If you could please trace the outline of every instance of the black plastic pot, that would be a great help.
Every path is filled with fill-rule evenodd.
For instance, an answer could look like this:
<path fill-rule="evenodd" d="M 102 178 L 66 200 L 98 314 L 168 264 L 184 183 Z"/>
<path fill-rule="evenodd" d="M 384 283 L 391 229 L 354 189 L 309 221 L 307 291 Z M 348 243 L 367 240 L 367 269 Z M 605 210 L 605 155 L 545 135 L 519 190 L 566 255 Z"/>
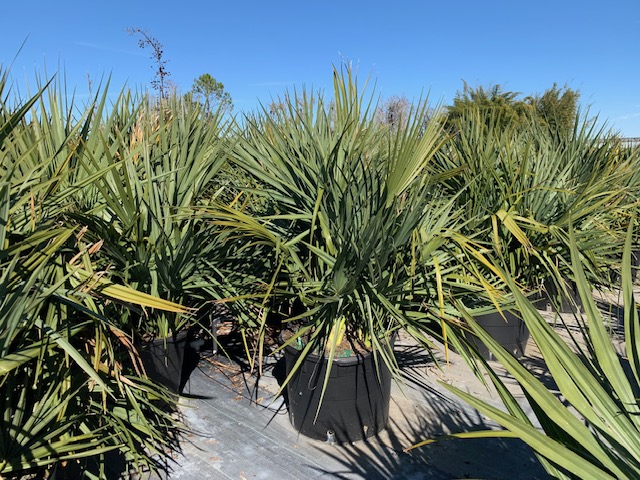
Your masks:
<path fill-rule="evenodd" d="M 391 376 L 389 369 L 380 361 L 377 369 L 372 353 L 363 355 L 334 359 L 324 397 L 318 411 L 322 389 L 328 365 L 327 358 L 309 354 L 287 385 L 288 402 L 290 421 L 297 431 L 304 435 L 315 439 L 338 443 L 358 441 L 377 434 L 385 428 L 388 420 L 390 396 Z M 297 349 L 288 346 L 284 349 L 287 375 L 301 354 Z"/>
<path fill-rule="evenodd" d="M 527 327 L 523 320 L 510 312 L 504 311 L 503 313 L 504 317 L 498 312 L 481 315 L 474 317 L 477 322 L 488 334 L 508 351 L 518 358 L 522 357 L 525 353 L 526 345 L 530 335 Z M 495 359 L 487 346 L 481 342 L 479 338 L 474 335 L 468 335 L 469 342 L 473 344 L 484 359 L 489 360 Z"/>
<path fill-rule="evenodd" d="M 637 279 L 638 275 L 638 270 L 640 270 L 640 250 L 632 250 L 631 255 L 631 278 L 633 283 L 635 283 Z M 621 274 L 617 271 L 611 270 L 610 274 L 612 283 L 620 285 L 621 280 Z"/>
<path fill-rule="evenodd" d="M 549 304 L 551 305 L 552 309 L 558 313 L 580 313 L 584 308 L 580 296 L 578 292 L 576 283 L 574 281 L 565 279 L 564 282 L 566 291 L 559 292 L 557 286 L 551 281 L 545 282 L 545 287 L 547 291 Z"/>
<path fill-rule="evenodd" d="M 177 336 L 165 339 L 158 339 L 140 344 L 140 356 L 146 371 L 149 378 L 168 387 L 172 392 L 179 393 L 183 385 L 182 376 L 185 356 L 188 345 L 188 332 L 182 331 Z"/>

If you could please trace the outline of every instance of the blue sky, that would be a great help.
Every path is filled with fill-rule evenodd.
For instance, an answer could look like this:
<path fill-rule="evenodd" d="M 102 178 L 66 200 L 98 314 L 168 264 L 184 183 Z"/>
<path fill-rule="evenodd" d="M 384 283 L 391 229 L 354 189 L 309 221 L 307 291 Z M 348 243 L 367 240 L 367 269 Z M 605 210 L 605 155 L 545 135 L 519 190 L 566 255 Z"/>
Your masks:
<path fill-rule="evenodd" d="M 428 92 L 431 103 L 450 103 L 465 79 L 471 86 L 502 85 L 505 90 L 530 94 L 542 92 L 556 83 L 581 91 L 581 106 L 623 136 L 640 138 L 640 1 L 630 0 L 605 2 L 552 0 L 531 1 L 461 0 L 448 2 L 397 0 L 393 2 L 336 0 L 312 1 L 195 1 L 161 2 L 112 0 L 108 2 L 35 0 L 27 3 L 8 1 L 2 7 L 4 40 L 0 45 L 0 62 L 5 68 L 12 63 L 12 78 L 22 91 L 25 85 L 35 86 L 34 76 L 64 71 L 67 88 L 75 91 L 78 98 L 88 97 L 88 78 L 96 85 L 105 76 L 111 75 L 111 90 L 117 92 L 125 85 L 133 89 L 148 87 L 154 72 L 149 50 L 139 49 L 136 39 L 125 32 L 128 27 L 143 28 L 163 43 L 170 78 L 184 93 L 201 73 L 210 73 L 225 85 L 234 102 L 236 112 L 250 110 L 291 88 L 328 89 L 333 66 L 347 60 L 358 66 L 361 79 L 370 75 L 376 82 L 376 92 L 384 98 L 402 94 L 413 100 Z M 25 38 L 27 42 L 13 61 Z"/>

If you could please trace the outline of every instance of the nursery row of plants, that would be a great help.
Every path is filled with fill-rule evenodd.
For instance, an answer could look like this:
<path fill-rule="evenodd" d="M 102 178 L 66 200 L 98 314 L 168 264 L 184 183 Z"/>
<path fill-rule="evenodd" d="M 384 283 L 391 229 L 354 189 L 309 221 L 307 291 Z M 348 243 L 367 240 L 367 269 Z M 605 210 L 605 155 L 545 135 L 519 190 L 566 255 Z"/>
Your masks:
<path fill-rule="evenodd" d="M 140 353 L 146 341 L 174 339 L 182 332 L 208 329 L 221 308 L 232 315 L 252 367 L 259 370 L 274 335 L 286 331 L 280 341 L 299 350 L 289 379 L 308 354 L 323 355 L 330 360 L 366 351 L 398 378 L 398 366 L 387 342 L 401 329 L 432 350 L 434 338 L 444 340 L 473 362 L 474 353 L 465 346 L 463 332 L 474 328 L 474 314 L 492 310 L 528 311 L 524 319 L 538 342 L 554 343 L 531 327 L 545 322 L 536 318 L 527 300 L 545 293 L 558 302 L 567 284 L 605 288 L 630 268 L 629 251 L 638 245 L 634 224 L 640 189 L 640 153 L 581 118 L 570 135 L 555 135 L 543 121 L 509 127 L 491 110 L 471 109 L 455 119 L 455 129 L 443 128 L 447 110 L 433 110 L 427 102 L 417 102 L 398 125 L 377 121 L 375 95 L 346 67 L 335 71 L 333 92 L 290 92 L 277 107 L 230 117 L 226 112 L 204 112 L 198 105 L 176 97 L 157 100 L 125 90 L 116 96 L 107 85 L 88 105 L 75 104 L 61 84 L 53 82 L 27 100 L 17 101 L 4 71 L 0 85 L 0 476 L 50 475 L 77 470 L 90 477 L 105 477 L 108 458 L 118 458 L 124 470 L 165 469 L 183 430 L 171 409 L 178 396 L 147 377 Z M 572 425 L 557 438 L 575 463 L 590 462 L 613 478 L 639 470 L 638 421 L 631 413 L 621 428 L 585 416 L 594 427 Z M 601 400 L 610 414 L 637 410 L 637 383 L 622 395 L 604 387 Z M 542 452 L 546 467 L 560 477 L 573 468 Z M 550 436 L 566 418 L 549 416 L 542 423 Z M 600 450 L 584 453 L 585 437 L 593 433 Z M 598 358 L 584 367 L 598 378 Z M 628 454 L 610 453 L 611 444 Z M 519 415 L 514 401 L 509 411 Z M 510 355 L 498 356 L 508 365 Z"/>

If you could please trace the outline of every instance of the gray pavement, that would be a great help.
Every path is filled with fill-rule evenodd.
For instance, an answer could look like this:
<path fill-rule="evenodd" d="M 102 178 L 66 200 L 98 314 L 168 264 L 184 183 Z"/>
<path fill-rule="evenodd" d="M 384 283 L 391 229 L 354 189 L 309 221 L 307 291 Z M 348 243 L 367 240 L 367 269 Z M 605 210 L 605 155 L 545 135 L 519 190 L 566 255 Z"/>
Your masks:
<path fill-rule="evenodd" d="M 457 355 L 451 354 L 450 362 L 439 370 L 426 353 L 408 340 L 401 338 L 395 348 L 406 376 L 403 386 L 393 385 L 388 428 L 377 437 L 350 444 L 334 445 L 300 436 L 290 424 L 283 397 L 276 396 L 279 386 L 273 374 L 277 364 L 266 365 L 260 378 L 243 371 L 240 365 L 220 355 L 204 355 L 185 387 L 181 401 L 181 411 L 191 432 L 181 444 L 182 454 L 176 457 L 168 478 L 186 480 L 215 479 L 275 479 L 290 480 L 320 478 L 325 479 L 442 479 L 471 478 L 525 480 L 549 478 L 529 448 L 517 440 L 488 439 L 476 440 L 446 440 L 404 453 L 404 449 L 420 440 L 446 433 L 495 428 L 488 420 L 450 394 L 437 380 L 452 384 L 471 392 L 494 404 L 499 405 L 497 397 L 477 380 Z"/>

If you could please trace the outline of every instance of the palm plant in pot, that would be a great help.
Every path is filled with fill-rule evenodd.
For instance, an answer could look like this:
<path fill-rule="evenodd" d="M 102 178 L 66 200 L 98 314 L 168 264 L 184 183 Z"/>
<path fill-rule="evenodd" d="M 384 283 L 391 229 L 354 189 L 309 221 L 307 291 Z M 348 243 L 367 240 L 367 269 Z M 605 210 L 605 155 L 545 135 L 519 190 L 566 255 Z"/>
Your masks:
<path fill-rule="evenodd" d="M 215 178 L 225 161 L 224 150 L 227 125 L 222 112 L 204 114 L 196 105 L 174 96 L 158 104 L 144 97 L 134 98 L 127 92 L 121 95 L 110 112 L 104 113 L 104 102 L 99 104 L 93 116 L 99 128 L 93 128 L 91 137 L 84 142 L 80 160 L 81 172 L 87 175 L 99 170 L 106 171 L 80 195 L 70 215 L 79 223 L 88 227 L 87 237 L 96 242 L 105 242 L 98 257 L 101 267 L 111 273 L 111 278 L 142 292 L 189 307 L 191 314 L 123 308 L 116 304 L 112 306 L 123 330 L 130 334 L 147 360 L 148 370 L 156 374 L 157 380 L 178 392 L 184 384 L 183 363 L 190 330 L 198 326 L 209 303 L 210 295 L 207 291 L 215 287 L 216 278 L 210 266 L 223 256 L 213 224 L 201 221 L 193 215 L 192 206 L 198 202 L 207 202 L 215 193 Z"/>
<path fill-rule="evenodd" d="M 104 170 L 79 179 L 75 167 L 82 136 L 91 131 L 89 116 L 74 118 L 72 106 L 67 112 L 60 106 L 61 90 L 49 84 L 48 98 L 43 99 L 44 89 L 23 105 L 18 98 L 10 98 L 6 73 L 0 70 L 0 272 L 0 477 L 5 478 L 78 478 L 82 475 L 93 478 L 108 478 L 108 473 L 121 474 L 117 469 L 156 472 L 166 468 L 180 431 L 177 420 L 154 401 L 161 398 L 170 404 L 174 399 L 124 365 L 133 350 L 127 336 L 117 327 L 117 319 L 108 317 L 105 305 L 115 301 L 150 309 L 186 310 L 182 307 L 110 282 L 104 272 L 97 272 L 96 252 L 100 245 L 86 243 L 82 227 L 69 222 L 65 214 L 75 194 L 90 185 Z M 120 460 L 112 471 L 106 456 Z"/>
<path fill-rule="evenodd" d="M 394 334 L 403 328 L 424 344 L 430 345 L 425 330 L 431 325 L 424 315 L 409 315 L 416 302 L 412 296 L 420 288 L 423 300 L 434 296 L 435 282 L 422 281 L 416 258 L 418 240 L 415 229 L 432 216 L 434 228 L 445 230 L 452 206 L 425 174 L 425 167 L 443 139 L 436 115 L 428 123 L 426 103 L 414 109 L 397 133 L 375 122 L 373 99 L 362 94 L 355 73 L 347 67 L 334 71 L 334 98 L 329 103 L 321 93 L 286 96 L 276 111 L 265 111 L 245 119 L 245 137 L 237 143 L 232 162 L 256 179 L 261 186 L 250 194 L 268 198 L 273 210 L 269 215 L 256 216 L 240 208 L 217 209 L 216 223 L 227 228 L 235 242 L 240 238 L 272 249 L 274 261 L 271 277 L 265 280 L 266 296 L 273 301 L 264 303 L 291 305 L 281 338 L 287 364 L 287 383 L 291 423 L 303 434 L 320 439 L 351 441 L 374 435 L 386 426 L 391 378 L 397 367 L 392 350 Z M 266 315 L 250 324 L 257 332 L 256 351 L 261 352 L 266 330 Z M 432 256 L 444 255 L 435 236 L 430 249 Z"/>
<path fill-rule="evenodd" d="M 571 258 L 579 293 L 585 306 L 584 313 L 575 315 L 574 333 L 568 336 L 549 324 L 519 290 L 515 282 L 508 281 L 516 297 L 516 301 L 539 349 L 546 369 L 543 379 L 513 358 L 481 329 L 467 313 L 467 318 L 475 332 L 487 343 L 504 369 L 522 388 L 524 394 L 518 400 L 503 381 L 504 372 L 499 373 L 485 363 L 485 374 L 496 388 L 505 408 L 498 408 L 450 385 L 442 385 L 505 429 L 467 432 L 452 435 L 458 438 L 519 438 L 531 447 L 551 478 L 636 479 L 640 468 L 640 406 L 637 399 L 640 386 L 640 347 L 637 334 L 640 324 L 631 276 L 632 226 L 628 230 L 624 249 L 620 305 L 621 319 L 608 318 L 596 305 L 575 237 L 570 229 Z M 608 325 L 612 320 L 619 323 L 620 331 L 614 335 Z M 432 442 L 427 440 L 411 448 Z"/>
<path fill-rule="evenodd" d="M 578 248 L 589 267 L 590 279 L 596 284 L 602 277 L 603 267 L 622 247 L 622 237 L 614 224 L 618 217 L 616 212 L 630 202 L 624 180 L 633 170 L 632 162 L 614 155 L 598 132 L 579 130 L 570 138 L 557 139 L 533 119 L 525 130 L 517 125 L 504 128 L 495 113 L 471 110 L 458 119 L 458 133 L 446 148 L 437 153 L 436 165 L 445 168 L 456 168 L 459 174 L 445 182 L 449 189 L 461 192 L 456 199 L 465 214 L 462 232 L 481 245 L 500 267 L 516 280 L 524 291 L 531 295 L 548 290 L 555 304 L 568 295 L 567 286 L 572 275 L 569 257 L 568 226 L 573 223 Z M 515 336 L 508 341 L 516 355 L 522 355 L 528 334 L 522 321 L 516 316 L 510 316 L 501 326 L 509 325 Z M 491 317 L 477 318 L 481 323 L 486 318 L 500 332 L 501 312 L 496 312 Z M 478 271 L 495 275 L 484 264 L 477 264 Z M 480 305 L 486 309 L 492 303 L 484 301 Z M 474 257 L 467 257 L 470 262 L 478 263 Z"/>

